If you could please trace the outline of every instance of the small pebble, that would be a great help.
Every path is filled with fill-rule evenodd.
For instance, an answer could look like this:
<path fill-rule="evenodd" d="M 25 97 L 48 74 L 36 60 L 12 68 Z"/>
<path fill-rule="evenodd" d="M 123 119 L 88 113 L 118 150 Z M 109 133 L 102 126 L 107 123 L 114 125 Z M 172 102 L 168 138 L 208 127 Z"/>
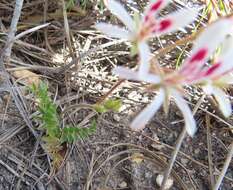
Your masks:
<path fill-rule="evenodd" d="M 167 190 L 170 189 L 172 186 L 174 181 L 172 180 L 174 179 L 168 178 L 166 184 L 165 183 L 165 188 L 163 188 Z M 163 179 L 163 175 L 161 174 L 159 174 L 156 178 L 156 182 L 159 187 L 161 187 Z"/>
<path fill-rule="evenodd" d="M 189 160 L 185 158 L 181 158 L 181 163 L 185 165 L 188 165 L 186 164 L 190 161 Z"/>
<path fill-rule="evenodd" d="M 200 153 L 200 149 L 195 149 L 194 152 L 195 154 L 199 154 Z"/>
<path fill-rule="evenodd" d="M 120 121 L 120 119 L 119 115 L 115 114 L 114 113 L 113 118 L 114 120 L 118 122 Z"/>
<path fill-rule="evenodd" d="M 158 138 L 157 134 L 154 133 L 153 135 L 153 139 L 157 141 L 159 141 L 159 136 Z"/>
<path fill-rule="evenodd" d="M 126 188 L 127 187 L 127 183 L 124 181 L 120 183 L 119 186 L 121 188 Z"/>

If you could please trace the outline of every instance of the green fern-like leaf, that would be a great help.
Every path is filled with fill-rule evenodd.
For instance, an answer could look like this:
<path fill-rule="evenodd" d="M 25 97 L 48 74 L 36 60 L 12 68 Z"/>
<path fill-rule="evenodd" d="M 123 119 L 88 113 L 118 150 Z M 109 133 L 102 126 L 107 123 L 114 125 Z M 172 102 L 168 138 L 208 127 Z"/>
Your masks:
<path fill-rule="evenodd" d="M 96 122 L 97 121 L 93 120 L 90 127 L 83 128 L 77 127 L 65 127 L 62 132 L 61 141 L 63 143 L 65 142 L 72 143 L 79 139 L 83 139 L 86 138 L 92 134 L 96 132 Z"/>
<path fill-rule="evenodd" d="M 122 105 L 122 103 L 120 99 L 111 99 L 107 100 L 100 104 L 97 104 L 93 105 L 93 109 L 94 108 L 96 112 L 100 113 L 104 113 L 108 111 L 111 111 L 118 112 Z"/>
<path fill-rule="evenodd" d="M 42 124 L 42 128 L 45 132 L 45 135 L 42 136 L 43 145 L 45 149 L 49 154 L 52 160 L 53 170 L 58 169 L 64 158 L 63 151 L 65 151 L 63 143 L 71 143 L 75 142 L 78 138 L 86 138 L 91 134 L 95 132 L 96 124 L 94 120 L 89 128 L 70 127 L 66 127 L 62 129 L 60 127 L 59 114 L 58 116 L 57 107 L 54 103 L 50 97 L 48 93 L 48 87 L 46 83 L 41 83 L 38 85 L 33 84 L 30 88 L 31 92 L 33 93 L 37 100 L 38 104 L 38 110 L 40 114 L 36 118 L 40 120 Z"/>
<path fill-rule="evenodd" d="M 104 106 L 107 110 L 111 110 L 117 112 L 118 112 L 122 105 L 122 104 L 121 100 L 117 99 L 109 99 L 111 100 L 107 100 L 104 104 Z"/>
<path fill-rule="evenodd" d="M 38 118 L 41 120 L 42 124 L 42 128 L 46 131 L 46 135 L 53 137 L 59 138 L 61 133 L 59 126 L 59 120 L 57 112 L 57 108 L 55 104 L 52 101 L 49 95 L 48 94 L 48 85 L 42 82 L 37 86 L 33 84 L 31 88 L 30 88 L 38 100 L 38 111 L 40 112 L 40 116 Z"/>

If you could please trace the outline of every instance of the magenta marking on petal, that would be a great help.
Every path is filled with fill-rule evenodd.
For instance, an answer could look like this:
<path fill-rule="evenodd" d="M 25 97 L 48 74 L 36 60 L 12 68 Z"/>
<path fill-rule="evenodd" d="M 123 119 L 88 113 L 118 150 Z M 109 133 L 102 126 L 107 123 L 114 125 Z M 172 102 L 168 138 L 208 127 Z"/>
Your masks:
<path fill-rule="evenodd" d="M 207 48 L 203 48 L 201 49 L 195 54 L 191 57 L 190 63 L 197 62 L 199 62 L 203 60 L 206 56 L 208 52 L 208 49 Z"/>
<path fill-rule="evenodd" d="M 164 0 L 160 0 L 156 2 L 151 5 L 150 11 L 153 12 L 157 11 L 161 6 L 163 1 Z"/>
<path fill-rule="evenodd" d="M 216 63 L 209 68 L 205 73 L 205 76 L 209 76 L 210 75 L 218 69 L 221 65 L 221 63 L 219 62 L 217 63 Z"/>
<path fill-rule="evenodd" d="M 170 27 L 172 25 L 172 21 L 168 19 L 167 20 L 163 20 L 159 23 L 159 27 L 158 31 L 162 32 L 163 31 Z"/>
<path fill-rule="evenodd" d="M 201 48 L 201 49 L 191 56 L 190 60 L 186 63 L 185 63 L 183 68 L 180 71 L 180 73 L 184 75 L 189 74 L 194 74 L 192 73 L 199 71 L 196 69 L 200 69 L 200 64 L 204 64 L 205 62 L 204 63 L 204 59 L 208 54 L 208 49 L 206 48 Z"/>
<path fill-rule="evenodd" d="M 151 5 L 149 10 L 145 16 L 145 19 L 144 19 L 146 23 L 149 19 L 150 21 L 150 19 L 153 15 L 161 6 L 164 0 L 158 0 L 158 1 L 154 3 Z"/>

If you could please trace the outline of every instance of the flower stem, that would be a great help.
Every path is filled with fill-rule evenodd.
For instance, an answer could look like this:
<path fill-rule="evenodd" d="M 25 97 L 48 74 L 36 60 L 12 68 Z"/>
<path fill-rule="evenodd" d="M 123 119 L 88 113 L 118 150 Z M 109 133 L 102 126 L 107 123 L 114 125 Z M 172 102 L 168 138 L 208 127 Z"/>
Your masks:
<path fill-rule="evenodd" d="M 165 185 L 172 170 L 172 168 L 175 162 L 176 158 L 181 146 L 183 141 L 186 136 L 187 132 L 186 131 L 186 127 L 184 126 L 180 135 L 178 139 L 174 150 L 172 154 L 171 158 L 169 162 L 168 168 L 166 169 L 164 173 L 164 177 L 161 185 L 161 190 L 164 190 L 165 186 Z M 195 115 L 197 111 L 205 97 L 205 94 L 203 94 L 199 99 L 195 106 L 193 110 L 193 115 Z"/>
<path fill-rule="evenodd" d="M 170 159 L 168 168 L 165 171 L 164 176 L 161 187 L 161 190 L 164 190 L 165 186 L 166 183 L 170 174 L 175 161 L 178 153 L 180 149 L 182 143 L 186 135 L 186 129 L 187 128 L 183 127 L 182 131 L 178 139 L 174 150 L 172 154 L 171 159 Z"/>

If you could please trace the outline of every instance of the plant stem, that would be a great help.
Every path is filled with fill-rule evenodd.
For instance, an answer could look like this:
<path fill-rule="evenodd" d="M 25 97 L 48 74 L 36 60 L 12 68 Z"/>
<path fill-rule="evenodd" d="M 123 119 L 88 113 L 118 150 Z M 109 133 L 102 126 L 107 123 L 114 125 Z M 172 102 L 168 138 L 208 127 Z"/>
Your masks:
<path fill-rule="evenodd" d="M 208 115 L 206 115 L 206 120 L 207 136 L 207 140 L 208 156 L 209 170 L 210 176 L 211 188 L 213 189 L 215 183 L 215 179 L 213 173 L 214 173 L 213 170 L 213 165 L 212 152 L 213 154 L 212 148 L 211 137 L 211 133 L 210 129 L 211 127 L 210 120 L 210 116 Z"/>
<path fill-rule="evenodd" d="M 24 0 L 16 0 L 15 7 L 14 11 L 13 16 L 10 27 L 10 30 L 7 37 L 7 42 L 6 42 L 4 55 L 8 62 L 8 59 L 9 61 L 11 55 L 12 47 L 14 43 L 15 34 L 17 30 L 17 25 L 20 17 L 23 4 Z"/>
<path fill-rule="evenodd" d="M 171 159 L 170 159 L 168 168 L 165 171 L 165 172 L 161 187 L 161 190 L 164 190 L 165 186 L 166 183 L 170 174 L 175 161 L 178 153 L 180 149 L 182 143 L 186 135 L 186 129 L 187 128 L 183 127 L 182 131 L 178 139 L 174 150 L 172 154 Z"/>
<path fill-rule="evenodd" d="M 31 131 L 35 137 L 37 137 L 37 133 L 36 132 L 33 128 L 33 126 L 30 120 L 27 112 L 22 101 L 21 97 L 22 97 L 17 88 L 12 82 L 8 73 L 5 68 L 4 63 L 7 65 L 8 63 L 9 65 L 12 49 L 13 45 L 15 41 L 15 34 L 17 30 L 17 26 L 21 13 L 21 12 L 23 5 L 24 0 L 16 0 L 15 6 L 9 32 L 7 38 L 7 40 L 5 44 L 4 51 L 1 56 L 0 63 L 0 73 L 1 71 L 4 75 L 4 82 L 5 88 L 8 87 L 10 88 L 10 92 L 20 113 Z"/>
<path fill-rule="evenodd" d="M 97 103 L 98 104 L 102 103 L 105 99 L 106 101 L 106 97 L 107 99 L 109 95 L 111 95 L 112 92 L 126 80 L 122 79 L 119 79 L 112 87 L 109 91 L 98 100 Z"/>
<path fill-rule="evenodd" d="M 168 168 L 166 169 L 164 173 L 164 177 L 161 185 L 161 190 L 164 190 L 165 186 L 166 183 L 171 172 L 172 168 L 174 164 L 178 153 L 180 149 L 181 145 L 183 141 L 186 136 L 186 130 L 185 126 L 184 126 L 180 135 L 178 139 L 174 150 L 172 154 L 171 159 L 170 159 Z M 195 106 L 193 110 L 193 115 L 195 115 L 197 111 L 205 97 L 205 94 L 203 94 L 199 99 Z"/>
<path fill-rule="evenodd" d="M 233 141 L 230 146 L 228 154 L 222 170 L 218 178 L 217 182 L 214 187 L 213 190 L 218 190 L 226 173 L 229 166 L 232 158 L 233 156 Z"/>

